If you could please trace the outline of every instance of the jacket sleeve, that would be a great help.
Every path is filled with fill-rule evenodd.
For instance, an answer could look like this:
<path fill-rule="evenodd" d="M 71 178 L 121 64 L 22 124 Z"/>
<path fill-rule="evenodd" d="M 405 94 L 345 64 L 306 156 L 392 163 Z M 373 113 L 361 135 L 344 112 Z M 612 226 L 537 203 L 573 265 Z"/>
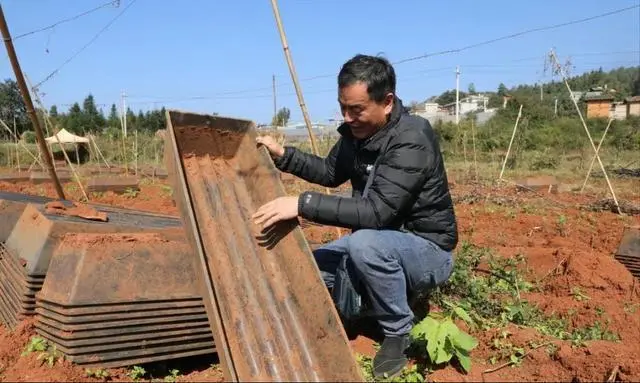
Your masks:
<path fill-rule="evenodd" d="M 349 177 L 348 171 L 344 164 L 350 164 L 349 160 L 345 158 L 347 151 L 341 149 L 344 143 L 341 137 L 336 144 L 335 144 L 326 158 L 322 158 L 318 156 L 304 152 L 294 147 L 286 146 L 284 155 L 279 159 L 274 160 L 275 165 L 279 170 L 292 174 L 309 182 L 328 187 L 337 187 L 344 183 Z"/>
<path fill-rule="evenodd" d="M 427 178 L 431 176 L 436 168 L 437 157 L 434 152 L 435 148 L 424 132 L 419 129 L 415 129 L 404 133 L 402 138 L 392 139 L 387 150 L 380 161 L 366 199 L 358 196 L 353 198 L 336 196 L 313 192 L 305 192 L 299 196 L 299 215 L 309 220 L 323 224 L 359 229 L 376 229 L 387 228 L 393 225 L 397 218 L 414 205 Z"/>

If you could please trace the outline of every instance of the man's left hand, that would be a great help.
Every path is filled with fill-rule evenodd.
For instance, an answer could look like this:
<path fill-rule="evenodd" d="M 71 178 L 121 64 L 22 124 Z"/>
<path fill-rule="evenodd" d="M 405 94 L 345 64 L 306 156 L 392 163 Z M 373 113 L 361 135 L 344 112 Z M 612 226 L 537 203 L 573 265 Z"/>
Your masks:
<path fill-rule="evenodd" d="M 252 217 L 255 223 L 262 226 L 263 229 L 267 228 L 280 221 L 292 219 L 298 216 L 298 197 L 280 197 L 260 207 Z"/>

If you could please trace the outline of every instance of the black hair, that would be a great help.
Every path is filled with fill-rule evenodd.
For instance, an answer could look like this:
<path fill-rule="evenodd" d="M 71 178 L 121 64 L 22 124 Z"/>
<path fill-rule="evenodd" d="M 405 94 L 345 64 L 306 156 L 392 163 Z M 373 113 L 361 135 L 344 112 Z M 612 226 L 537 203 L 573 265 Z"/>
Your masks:
<path fill-rule="evenodd" d="M 338 75 L 338 87 L 341 89 L 359 82 L 366 84 L 369 98 L 378 103 L 382 102 L 388 93 L 395 93 L 396 83 L 396 77 L 394 69 L 390 62 L 384 58 L 368 55 L 358 54 L 346 62 L 342 67 Z"/>

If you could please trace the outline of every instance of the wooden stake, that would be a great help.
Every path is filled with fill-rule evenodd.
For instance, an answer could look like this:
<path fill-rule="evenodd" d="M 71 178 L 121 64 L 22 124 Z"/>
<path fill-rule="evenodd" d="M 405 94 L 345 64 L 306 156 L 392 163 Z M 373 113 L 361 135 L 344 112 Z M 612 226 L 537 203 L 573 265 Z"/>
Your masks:
<path fill-rule="evenodd" d="M 102 159 L 108 168 L 111 168 L 110 164 L 109 164 L 99 148 L 92 135 L 89 135 L 89 138 L 91 142 L 94 146 L 94 149 Z"/>
<path fill-rule="evenodd" d="M 47 169 L 53 181 L 58 197 L 64 201 L 65 197 L 64 192 L 54 168 L 53 159 L 49 151 L 32 101 L 20 67 L 6 20 L 3 11 L 1 4 L 0 7 L 0 31 L 3 37 L 7 51 L 21 94 L 35 131 L 37 140 L 41 150 L 45 155 L 45 161 L 47 165 Z"/>
<path fill-rule="evenodd" d="M 18 135 L 14 136 L 17 143 L 23 147 L 27 152 L 34 160 L 39 165 L 43 168 L 45 167 L 41 162 L 38 157 L 37 157 L 19 140 L 18 140 L 17 136 Z M 14 134 L 11 130 L 1 118 L 0 120 L 0 125 L 2 125 L 11 135 L 15 135 Z"/>
<path fill-rule="evenodd" d="M 68 155 L 58 135 L 59 132 L 56 126 L 51 122 L 48 111 L 44 106 L 42 101 L 34 88 L 34 94 L 36 97 L 36 101 L 40 107 L 43 112 L 45 127 L 48 125 L 51 125 L 56 141 L 61 149 L 68 165 L 86 201 L 89 201 L 88 195 L 87 195 L 83 186 L 81 180 Z M 74 144 L 76 151 L 76 156 L 78 157 L 77 143 Z M 79 165 L 79 158 L 76 159 Z"/>
<path fill-rule="evenodd" d="M 17 129 L 15 116 L 14 115 L 13 122 L 14 134 L 16 153 L 17 168 L 19 173 L 21 172 L 20 165 L 20 161 L 19 144 L 17 136 Z"/>
<path fill-rule="evenodd" d="M 473 149 L 474 157 L 475 181 L 477 182 L 479 181 L 478 170 L 477 155 L 476 144 L 475 125 L 473 120 L 471 120 L 472 137 Z"/>
<path fill-rule="evenodd" d="M 566 78 L 566 76 L 562 67 L 559 63 L 555 53 L 552 49 L 550 55 L 556 65 L 559 72 L 562 77 L 568 91 L 571 99 L 580 118 L 582 124 L 584 128 L 599 164 L 604 176 L 619 214 L 621 215 L 622 213 L 613 188 L 607 173 L 603 164 L 598 154 L 598 151 L 594 143 L 586 123 L 583 117 L 579 107 L 571 89 Z"/>
<path fill-rule="evenodd" d="M 596 154 L 593 156 L 588 170 L 587 175 L 580 191 L 581 193 L 583 192 L 585 188 L 589 178 L 594 164 L 599 151 L 603 142 L 604 142 L 605 138 L 610 126 L 611 126 L 613 119 L 612 117 L 609 121 L 607 126 L 600 141 L 596 150 Z"/>
<path fill-rule="evenodd" d="M 292 79 L 298 100 L 309 136 L 313 152 L 316 156 L 320 155 L 312 128 L 311 122 L 299 83 L 293 62 L 280 15 L 277 3 L 277 0 L 271 0 L 271 3 L 286 59 Z M 336 231 L 339 238 L 341 235 L 341 229 L 336 227 Z M 327 187 L 325 190 L 328 195 L 330 191 Z"/>
<path fill-rule="evenodd" d="M 507 152 L 504 159 L 502 166 L 502 169 L 499 176 L 499 180 L 503 180 L 503 175 L 506 165 L 512 146 L 515 137 L 518 124 L 521 117 L 521 114 L 523 106 L 521 103 L 519 110 L 517 118 L 514 127 L 510 141 Z"/>
<path fill-rule="evenodd" d="M 288 44 L 280 15 L 278 9 L 277 0 L 271 0 L 272 7 L 276 21 L 282 44 L 285 56 L 294 85 L 296 93 L 303 116 L 308 132 L 313 152 L 315 155 L 319 155 L 319 153 L 314 135 L 312 131 L 312 126 L 299 83 Z"/>
<path fill-rule="evenodd" d="M 137 128 L 134 132 L 135 137 L 134 138 L 134 152 L 135 158 L 134 156 L 135 161 L 134 166 L 134 170 L 136 177 L 138 174 L 138 141 Z"/>

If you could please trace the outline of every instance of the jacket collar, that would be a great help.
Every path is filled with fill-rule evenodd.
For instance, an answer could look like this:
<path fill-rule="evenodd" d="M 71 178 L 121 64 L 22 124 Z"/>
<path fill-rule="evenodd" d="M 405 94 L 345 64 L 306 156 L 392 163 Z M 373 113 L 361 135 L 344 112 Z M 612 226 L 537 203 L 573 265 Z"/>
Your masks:
<path fill-rule="evenodd" d="M 338 132 L 344 137 L 349 138 L 355 142 L 359 148 L 374 151 L 380 150 L 384 140 L 387 135 L 392 133 L 392 131 L 395 127 L 403 114 L 407 113 L 400 99 L 396 96 L 395 96 L 393 105 L 389 120 L 386 124 L 371 136 L 363 140 L 357 140 L 352 135 L 348 124 L 344 123 L 338 128 Z"/>

